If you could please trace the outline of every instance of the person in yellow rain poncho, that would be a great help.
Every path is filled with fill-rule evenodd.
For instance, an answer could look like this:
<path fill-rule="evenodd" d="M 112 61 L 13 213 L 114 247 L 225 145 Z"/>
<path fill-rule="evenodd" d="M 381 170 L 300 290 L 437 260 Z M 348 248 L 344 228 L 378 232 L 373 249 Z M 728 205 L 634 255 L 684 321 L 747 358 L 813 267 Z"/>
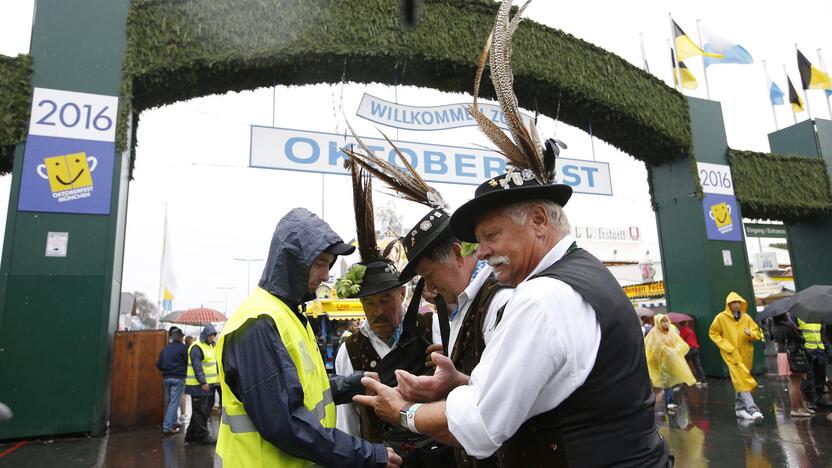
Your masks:
<path fill-rule="evenodd" d="M 672 412 L 677 406 L 673 400 L 673 387 L 683 383 L 689 386 L 695 384 L 696 380 L 691 371 L 684 356 L 689 351 L 689 346 L 680 336 L 675 326 L 671 324 L 667 315 L 659 314 L 654 317 L 655 326 L 648 332 L 645 338 L 645 349 L 647 360 L 649 376 L 654 387 L 664 389 L 664 397 L 667 410 Z"/>
<path fill-rule="evenodd" d="M 747 303 L 737 292 L 732 292 L 727 295 L 725 309 L 716 315 L 709 330 L 709 336 L 720 350 L 723 359 L 727 365 L 736 394 L 735 407 L 736 417 L 752 420 L 759 422 L 763 421 L 763 416 L 753 399 L 751 393 L 756 387 L 757 383 L 750 373 L 754 353 L 753 342 L 762 340 L 763 336 L 761 330 L 747 313 Z"/>

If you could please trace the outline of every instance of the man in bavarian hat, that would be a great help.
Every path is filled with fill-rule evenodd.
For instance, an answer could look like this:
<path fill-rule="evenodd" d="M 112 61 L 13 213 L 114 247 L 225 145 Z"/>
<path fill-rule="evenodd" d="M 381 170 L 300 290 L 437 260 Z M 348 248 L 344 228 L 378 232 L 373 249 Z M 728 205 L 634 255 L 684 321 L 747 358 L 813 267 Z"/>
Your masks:
<path fill-rule="evenodd" d="M 501 466 L 663 467 L 672 465 L 665 443 L 655 427 L 654 399 L 645 362 L 643 340 L 636 313 L 617 281 L 598 259 L 576 245 L 563 208 L 573 193 L 569 186 L 555 183 L 555 159 L 563 145 L 552 139 L 541 145 L 533 121 L 526 127 L 517 109 L 517 100 L 511 88 L 511 36 L 520 18 L 509 19 L 512 0 L 502 1 L 492 35 L 494 47 L 491 58 L 492 81 L 512 136 L 511 140 L 478 110 L 476 89 L 471 112 L 477 123 L 510 163 L 507 173 L 491 178 L 477 188 L 474 198 L 459 208 L 451 217 L 450 228 L 460 241 L 479 242 L 478 257 L 488 261 L 498 282 L 515 288 L 476 367 L 469 377 L 457 371 L 436 372 L 434 378 L 440 386 L 452 389 L 445 400 L 422 405 L 404 399 L 398 391 L 366 378 L 362 380 L 373 396 L 359 395 L 353 400 L 373 407 L 378 415 L 389 422 L 402 417 L 408 428 L 449 444 L 460 445 L 471 455 L 481 459 L 497 453 Z M 492 39 L 483 53 L 475 82 L 478 86 Z"/>
<path fill-rule="evenodd" d="M 477 364 L 493 330 L 498 310 L 507 302 L 513 290 L 497 282 L 488 263 L 476 258 L 477 244 L 460 241 L 449 229 L 450 210 L 439 192 L 425 183 L 412 167 L 407 166 L 408 171 L 398 170 L 390 162 L 371 153 L 348 151 L 350 157 L 382 180 L 403 198 L 419 202 L 431 209 L 406 233 L 402 241 L 408 261 L 399 278 L 403 282 L 409 281 L 417 274 L 424 280 L 425 296 L 439 294 L 437 309 L 441 315 L 443 298 L 450 312 L 448 317 L 441 317 L 449 320 L 447 336 L 443 336 L 443 348 L 450 350 L 449 355 L 434 354 L 433 359 L 440 373 L 455 369 L 469 376 Z M 434 378 L 415 376 L 406 372 L 397 373 L 400 394 L 413 401 L 432 401 L 445 398 L 446 394 L 439 393 L 442 389 L 429 387 Z M 466 454 L 462 448 L 456 448 L 455 453 L 457 467 L 483 467 L 496 466 L 496 457 L 479 460 Z M 392 145 L 403 163 L 407 159 Z"/>
<path fill-rule="evenodd" d="M 406 290 L 394 262 L 378 249 L 375 229 L 370 175 L 355 165 L 349 165 L 352 172 L 358 246 L 361 261 L 349 268 L 345 275 L 336 281 L 336 291 L 341 298 L 358 298 L 367 317 L 360 329 L 348 337 L 338 351 L 335 366 L 337 375 L 350 375 L 357 370 L 378 373 L 380 379 L 395 386 L 395 370 L 404 369 L 417 375 L 427 373 L 428 348 L 435 343 L 442 343 L 434 314 L 418 314 L 421 291 L 419 287 L 405 314 L 403 303 Z M 373 442 L 383 442 L 398 452 L 403 458 L 403 467 L 433 466 L 450 466 L 453 457 L 448 447 L 439 447 L 436 442 L 395 425 L 387 424 L 366 408 L 344 405 L 338 409 L 338 427 L 347 432 Z"/>
<path fill-rule="evenodd" d="M 337 256 L 350 254 L 356 249 L 342 240 L 325 221 L 303 208 L 295 208 L 280 219 L 274 232 L 263 274 L 257 287 L 225 324 L 217 343 L 220 383 L 222 391 L 222 415 L 216 450 L 225 467 L 305 467 L 314 466 L 363 467 L 396 467 L 401 463 L 400 457 L 380 444 L 358 439 L 335 428 L 335 405 L 349 401 L 350 397 L 363 389 L 357 384 L 363 373 L 340 377 L 328 377 L 312 330 L 301 306 L 314 297 L 314 291 L 326 280 Z"/>

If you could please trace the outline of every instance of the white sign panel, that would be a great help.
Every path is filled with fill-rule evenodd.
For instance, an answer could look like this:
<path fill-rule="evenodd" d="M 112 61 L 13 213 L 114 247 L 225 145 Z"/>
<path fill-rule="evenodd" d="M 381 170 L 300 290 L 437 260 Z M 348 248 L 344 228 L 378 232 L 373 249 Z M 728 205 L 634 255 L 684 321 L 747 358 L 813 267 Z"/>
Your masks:
<path fill-rule="evenodd" d="M 68 240 L 69 234 L 68 232 L 48 232 L 45 253 L 45 257 L 66 257 L 67 255 Z"/>
<path fill-rule="evenodd" d="M 347 157 L 340 148 L 355 141 L 352 137 L 328 133 L 266 127 L 251 126 L 250 166 L 254 167 L 347 175 L 342 163 Z M 506 160 L 496 152 L 480 149 L 400 141 L 395 144 L 419 173 L 427 180 L 432 182 L 477 185 L 492 177 L 505 173 Z M 571 186 L 576 193 L 612 195 L 609 165 L 605 163 L 573 159 L 558 158 L 556 167 L 557 181 Z M 401 165 L 392 146 L 383 139 L 361 137 L 371 150 L 395 164 Z"/>
<path fill-rule="evenodd" d="M 357 115 L 371 121 L 387 126 L 404 129 L 422 131 L 441 130 L 476 125 L 475 121 L 468 110 L 472 103 L 461 103 L 430 107 L 410 106 L 384 100 L 365 93 L 357 111 Z M 498 105 L 478 103 L 480 111 L 499 127 L 507 129 L 505 116 Z M 533 118 L 527 114 L 519 113 L 526 127 Z"/>
<path fill-rule="evenodd" d="M 107 142 L 115 142 L 115 128 L 119 97 L 42 88 L 34 89 L 29 131 L 30 135 L 58 137 L 81 140 L 89 140 Z"/>
<path fill-rule="evenodd" d="M 734 195 L 734 190 L 730 167 L 726 165 L 697 162 L 697 170 L 699 174 L 700 182 L 704 193 L 727 195 Z"/>
<path fill-rule="evenodd" d="M 722 250 L 722 254 L 724 266 L 732 266 L 732 258 L 731 251 L 729 250 Z"/>
<path fill-rule="evenodd" d="M 573 226 L 573 235 L 578 239 L 624 242 L 636 242 L 640 240 L 639 228 L 635 226 L 625 227 L 618 227 L 578 226 Z"/>

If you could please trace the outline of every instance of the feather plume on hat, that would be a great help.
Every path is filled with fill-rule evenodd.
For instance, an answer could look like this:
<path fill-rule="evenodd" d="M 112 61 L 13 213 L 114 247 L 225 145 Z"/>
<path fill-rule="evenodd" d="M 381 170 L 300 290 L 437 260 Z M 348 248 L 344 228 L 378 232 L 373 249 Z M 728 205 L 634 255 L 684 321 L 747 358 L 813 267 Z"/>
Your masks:
<path fill-rule="evenodd" d="M 359 166 L 351 161 L 346 161 L 351 172 L 353 195 L 353 201 L 355 216 L 358 247 L 360 257 L 362 261 L 368 261 L 381 257 L 381 253 L 378 247 L 376 236 L 374 210 L 372 196 L 372 177 Z"/>
<path fill-rule="evenodd" d="M 530 172 L 540 184 L 552 184 L 555 178 L 555 160 L 562 148 L 566 148 L 566 144 L 551 138 L 542 145 L 533 119 L 529 124 L 529 128 L 525 127 L 519 112 L 517 99 L 513 90 L 512 51 L 512 36 L 522 20 L 524 11 L 532 0 L 527 0 L 519 9 L 513 18 L 509 18 L 513 0 L 502 0 L 492 31 L 481 54 L 473 88 L 473 105 L 468 109 L 480 129 L 507 159 L 510 165 L 517 169 Z M 507 135 L 495 124 L 479 110 L 478 99 L 480 85 L 486 61 L 489 61 L 492 81 L 501 110 L 505 116 L 511 138 Z"/>
<path fill-rule="evenodd" d="M 347 121 L 347 126 L 358 144 L 360 151 L 352 147 L 345 147 L 341 150 L 349 157 L 352 164 L 358 164 L 364 169 L 384 182 L 402 198 L 422 204 L 432 208 L 436 208 L 450 211 L 448 205 L 437 190 L 428 185 L 398 148 L 383 132 L 379 131 L 386 141 L 391 145 L 405 169 L 375 155 L 356 134 Z"/>

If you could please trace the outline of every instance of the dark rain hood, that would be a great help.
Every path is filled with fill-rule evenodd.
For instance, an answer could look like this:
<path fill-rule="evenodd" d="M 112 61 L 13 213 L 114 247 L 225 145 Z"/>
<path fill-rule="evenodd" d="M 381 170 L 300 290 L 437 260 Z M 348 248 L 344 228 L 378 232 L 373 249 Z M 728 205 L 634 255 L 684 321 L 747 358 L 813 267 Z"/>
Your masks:
<path fill-rule="evenodd" d="M 285 215 L 278 223 L 272 239 L 265 267 L 258 286 L 288 303 L 292 307 L 314 298 L 314 294 L 309 293 L 307 289 L 309 270 L 316 257 L 330 247 L 343 241 L 326 222 L 304 208 L 295 208 Z"/>
<path fill-rule="evenodd" d="M 200 342 L 205 343 L 207 343 L 207 339 L 209 335 L 216 334 L 217 334 L 217 332 L 215 328 L 212 324 L 208 324 L 207 326 L 206 324 L 200 334 L 199 338 Z"/>

